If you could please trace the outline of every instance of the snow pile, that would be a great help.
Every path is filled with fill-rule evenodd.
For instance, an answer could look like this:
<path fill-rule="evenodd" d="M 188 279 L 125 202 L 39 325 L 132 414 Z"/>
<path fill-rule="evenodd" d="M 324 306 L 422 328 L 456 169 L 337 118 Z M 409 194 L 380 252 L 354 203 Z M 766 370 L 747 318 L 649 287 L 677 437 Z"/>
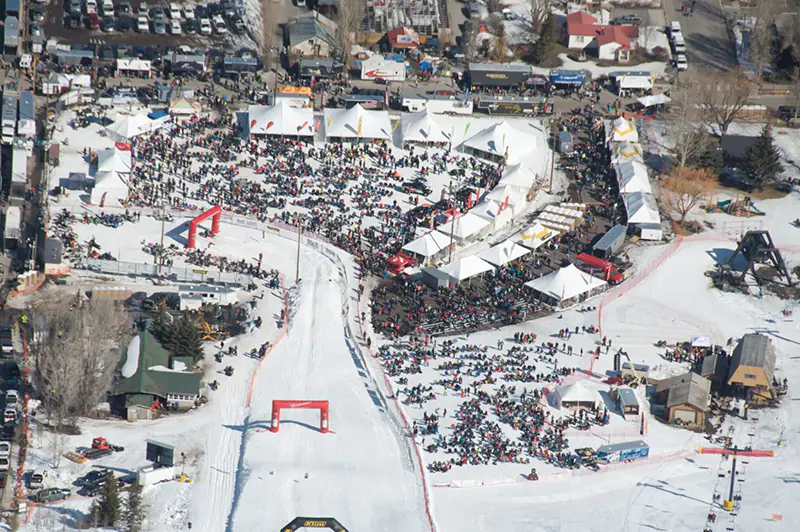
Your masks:
<path fill-rule="evenodd" d="M 130 378 L 135 374 L 138 369 L 140 345 L 140 338 L 137 334 L 130 342 L 126 352 L 126 359 L 121 369 L 121 375 L 125 378 Z"/>

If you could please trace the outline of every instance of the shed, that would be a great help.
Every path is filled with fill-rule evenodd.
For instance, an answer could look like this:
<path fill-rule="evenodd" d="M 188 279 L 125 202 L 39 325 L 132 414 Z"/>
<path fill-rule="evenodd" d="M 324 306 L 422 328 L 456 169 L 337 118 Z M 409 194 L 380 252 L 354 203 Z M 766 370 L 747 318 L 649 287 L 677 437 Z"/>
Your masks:
<path fill-rule="evenodd" d="M 622 413 L 623 417 L 634 416 L 638 416 L 640 412 L 640 404 L 633 389 L 626 387 L 619 387 L 614 392 L 615 398 L 614 398 L 619 408 Z"/>
<path fill-rule="evenodd" d="M 603 235 L 593 246 L 593 255 L 600 258 L 607 260 L 618 252 L 624 244 L 627 229 L 627 225 L 616 225 Z"/>
<path fill-rule="evenodd" d="M 703 358 L 701 370 L 701 376 L 709 380 L 713 383 L 721 383 L 726 382 L 729 369 L 729 357 L 720 353 L 712 353 Z"/>
<path fill-rule="evenodd" d="M 667 391 L 667 399 L 666 403 L 667 413 L 667 418 L 670 423 L 678 424 L 694 428 L 703 426 L 705 421 L 705 415 L 710 405 L 710 390 L 711 382 L 694 372 L 690 372 L 678 378 Z"/>
<path fill-rule="evenodd" d="M 744 335 L 733 351 L 729 370 L 728 385 L 763 390 L 769 390 L 773 385 L 776 356 L 775 350 L 768 337 L 764 335 L 751 333 Z"/>
<path fill-rule="evenodd" d="M 649 447 L 643 440 L 638 440 L 600 446 L 597 450 L 597 458 L 607 462 L 626 461 L 649 456 Z"/>
<path fill-rule="evenodd" d="M 444 288 L 448 288 L 451 284 L 453 280 L 448 274 L 434 267 L 424 267 L 420 273 L 420 280 L 427 285 L 435 289 Z"/>
<path fill-rule="evenodd" d="M 299 61 L 298 68 L 299 77 L 307 79 L 313 76 L 317 79 L 324 79 L 331 78 L 343 72 L 343 64 L 333 60 L 327 59 L 303 59 Z"/>

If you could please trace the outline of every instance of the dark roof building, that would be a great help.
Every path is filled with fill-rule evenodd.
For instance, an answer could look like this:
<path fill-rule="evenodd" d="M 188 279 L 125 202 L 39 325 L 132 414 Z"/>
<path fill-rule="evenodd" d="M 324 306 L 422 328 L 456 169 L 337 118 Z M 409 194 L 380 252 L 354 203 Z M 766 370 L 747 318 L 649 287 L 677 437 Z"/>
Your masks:
<path fill-rule="evenodd" d="M 745 334 L 734 350 L 731 360 L 728 379 L 730 384 L 740 384 L 744 386 L 768 387 L 772 386 L 776 359 L 776 353 L 768 337 L 760 334 Z"/>

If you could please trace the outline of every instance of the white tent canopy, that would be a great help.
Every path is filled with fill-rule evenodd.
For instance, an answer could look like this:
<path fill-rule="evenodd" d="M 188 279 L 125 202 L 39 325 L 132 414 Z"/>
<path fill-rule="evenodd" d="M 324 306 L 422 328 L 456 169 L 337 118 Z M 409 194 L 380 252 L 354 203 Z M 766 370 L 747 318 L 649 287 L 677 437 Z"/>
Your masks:
<path fill-rule="evenodd" d="M 660 223 L 660 216 L 656 202 L 652 194 L 639 192 L 628 194 L 624 194 L 623 198 L 628 218 L 628 223 L 635 224 L 656 224 Z"/>
<path fill-rule="evenodd" d="M 132 168 L 132 159 L 130 150 L 120 150 L 116 148 L 111 148 L 99 152 L 97 162 L 97 174 L 109 172 L 126 173 L 130 173 Z"/>
<path fill-rule="evenodd" d="M 644 96 L 637 99 L 637 102 L 645 108 L 653 106 L 665 104 L 671 102 L 671 99 L 663 93 L 661 94 Z"/>
<path fill-rule="evenodd" d="M 504 226 L 507 223 L 514 217 L 514 208 L 511 204 L 505 207 L 500 203 L 491 199 L 486 199 L 472 208 L 470 212 L 491 222 L 494 229 Z"/>
<path fill-rule="evenodd" d="M 543 295 L 554 300 L 559 304 L 584 295 L 589 295 L 601 291 L 607 287 L 607 283 L 601 279 L 595 277 L 578 269 L 573 263 L 549 274 L 525 283 L 526 286 Z"/>
<path fill-rule="evenodd" d="M 444 250 L 449 246 L 450 242 L 448 237 L 436 231 L 431 231 L 415 240 L 403 246 L 402 250 L 410 252 L 428 258 Z"/>
<path fill-rule="evenodd" d="M 614 164 L 614 166 L 619 186 L 620 193 L 627 194 L 638 192 L 650 193 L 652 191 L 647 170 L 644 164 L 630 161 Z"/>
<path fill-rule="evenodd" d="M 113 171 L 98 173 L 95 179 L 95 183 L 91 193 L 91 199 L 93 203 L 99 203 L 103 201 L 105 205 L 113 205 L 117 206 L 127 198 L 129 190 L 128 184 L 118 172 Z"/>
<path fill-rule="evenodd" d="M 484 198 L 495 201 L 501 204 L 505 204 L 507 199 L 507 204 L 517 207 L 524 207 L 526 200 L 524 193 L 519 188 L 511 186 L 498 185 L 489 193 Z"/>
<path fill-rule="evenodd" d="M 453 237 L 460 240 L 468 238 L 477 234 L 489 225 L 490 222 L 470 212 L 467 212 L 457 217 L 449 222 L 438 227 L 438 231 L 449 238 L 452 232 Z"/>
<path fill-rule="evenodd" d="M 692 339 L 691 344 L 694 347 L 712 347 L 712 342 L 710 338 L 706 336 L 700 336 Z"/>
<path fill-rule="evenodd" d="M 287 101 L 279 101 L 275 106 L 249 105 L 248 110 L 248 121 L 251 134 L 259 134 L 289 136 L 314 136 L 314 125 L 313 108 L 292 108 Z"/>
<path fill-rule="evenodd" d="M 440 271 L 448 275 L 459 282 L 481 274 L 488 271 L 493 271 L 495 268 L 490 264 L 476 256 L 471 256 L 459 259 L 444 266 L 439 268 Z"/>
<path fill-rule="evenodd" d="M 633 123 L 623 117 L 619 117 L 613 121 L 609 120 L 605 122 L 606 142 L 633 142 L 635 143 L 639 141 L 638 133 Z"/>
<path fill-rule="evenodd" d="M 499 186 L 510 186 L 520 188 L 526 193 L 534 185 L 536 178 L 536 174 L 529 168 L 520 163 L 508 166 L 504 171 L 503 175 L 499 182 Z"/>
<path fill-rule="evenodd" d="M 522 246 L 517 244 L 511 239 L 494 246 L 478 255 L 482 259 L 497 266 L 502 266 L 512 261 L 529 254 L 530 250 Z"/>
<path fill-rule="evenodd" d="M 156 123 L 145 115 L 141 114 L 137 115 L 119 115 L 115 121 L 104 129 L 106 134 L 115 141 L 126 142 L 135 137 L 161 126 L 161 122 Z"/>
<path fill-rule="evenodd" d="M 538 222 L 513 237 L 514 242 L 530 249 L 536 249 L 558 234 Z"/>
<path fill-rule="evenodd" d="M 506 120 L 485 129 L 463 142 L 462 147 L 481 157 L 487 158 L 503 158 L 508 154 L 508 164 L 515 163 L 527 158 L 531 153 L 537 149 L 537 138 L 532 134 L 512 127 Z"/>
<path fill-rule="evenodd" d="M 625 142 L 615 143 L 611 145 L 611 159 L 612 163 L 618 163 L 627 161 L 644 163 L 643 150 L 639 143 L 629 142 Z"/>
<path fill-rule="evenodd" d="M 576 407 L 597 408 L 601 408 L 604 403 L 599 391 L 591 388 L 581 380 L 576 382 L 556 387 L 555 396 L 555 403 L 558 408 Z"/>
<path fill-rule="evenodd" d="M 445 133 L 435 115 L 427 109 L 421 112 L 404 114 L 401 119 L 401 124 L 402 138 L 403 142 L 434 143 L 446 143 L 450 142 L 450 135 Z"/>
<path fill-rule="evenodd" d="M 388 111 L 367 111 L 359 103 L 349 109 L 331 108 L 325 108 L 324 113 L 326 137 L 333 138 L 389 139 L 392 131 Z"/>

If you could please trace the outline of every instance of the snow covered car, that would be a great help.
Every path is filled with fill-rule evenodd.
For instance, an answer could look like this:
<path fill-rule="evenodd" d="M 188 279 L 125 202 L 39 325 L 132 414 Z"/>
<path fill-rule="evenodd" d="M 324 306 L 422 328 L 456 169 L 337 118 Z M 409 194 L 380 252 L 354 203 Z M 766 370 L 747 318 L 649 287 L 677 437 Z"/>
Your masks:
<path fill-rule="evenodd" d="M 179 20 L 177 19 L 171 19 L 170 21 L 169 30 L 171 34 L 176 35 L 180 35 L 182 32 L 181 24 Z"/>
<path fill-rule="evenodd" d="M 222 35 L 227 33 L 227 26 L 224 19 L 221 15 L 216 15 L 212 20 L 213 28 L 214 26 L 214 31 L 218 34 Z"/>
<path fill-rule="evenodd" d="M 0 457 L 9 457 L 11 452 L 11 446 L 10 442 L 0 442 Z"/>
<path fill-rule="evenodd" d="M 207 19 L 204 18 L 200 19 L 200 27 L 199 31 L 201 35 L 211 35 L 212 31 L 212 27 L 210 21 Z"/>
<path fill-rule="evenodd" d="M 195 18 L 195 10 L 194 6 L 188 5 L 183 7 L 183 16 L 187 19 L 191 20 Z"/>
<path fill-rule="evenodd" d="M 149 22 L 146 16 L 139 16 L 137 19 L 137 31 L 141 33 L 149 33 Z"/>
<path fill-rule="evenodd" d="M 12 424 L 16 422 L 17 416 L 17 412 L 15 408 L 11 407 L 6 407 L 4 414 L 4 424 Z"/>

